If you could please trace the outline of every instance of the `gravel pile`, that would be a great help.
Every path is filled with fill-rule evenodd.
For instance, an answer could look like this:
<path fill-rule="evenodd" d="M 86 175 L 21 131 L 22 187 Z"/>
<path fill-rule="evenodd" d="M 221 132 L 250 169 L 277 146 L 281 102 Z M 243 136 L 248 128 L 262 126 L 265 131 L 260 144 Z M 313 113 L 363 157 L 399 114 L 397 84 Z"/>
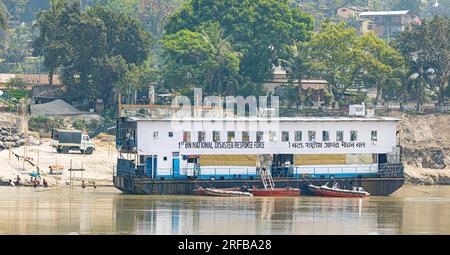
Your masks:
<path fill-rule="evenodd" d="M 58 100 L 43 104 L 31 105 L 31 115 L 35 116 L 39 116 L 43 115 L 48 116 L 66 116 L 83 114 L 84 113 L 66 102 L 58 99 Z"/>

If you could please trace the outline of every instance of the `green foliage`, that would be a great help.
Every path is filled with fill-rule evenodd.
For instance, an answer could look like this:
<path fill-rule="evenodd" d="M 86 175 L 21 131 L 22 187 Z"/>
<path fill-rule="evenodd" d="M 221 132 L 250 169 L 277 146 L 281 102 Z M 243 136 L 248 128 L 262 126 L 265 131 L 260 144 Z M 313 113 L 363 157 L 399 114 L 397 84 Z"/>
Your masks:
<path fill-rule="evenodd" d="M 0 29 L 5 30 L 7 29 L 8 25 L 7 26 L 8 17 L 8 13 L 6 7 L 2 1 L 0 1 Z"/>
<path fill-rule="evenodd" d="M 10 90 L 9 89 L 8 94 L 10 98 L 14 98 L 18 100 L 22 99 L 23 98 L 29 97 L 29 93 L 30 93 L 28 90 L 16 89 L 12 90 Z"/>
<path fill-rule="evenodd" d="M 311 73 L 328 81 L 330 86 L 329 90 L 334 101 L 340 101 L 343 97 L 345 92 L 356 83 L 363 81 L 372 81 L 380 91 L 386 85 L 388 80 L 396 77 L 400 77 L 404 73 L 403 60 L 399 53 L 380 39 L 376 38 L 373 34 L 358 36 L 355 29 L 347 27 L 345 23 L 336 24 L 326 23 L 320 32 L 314 35 L 312 41 L 308 44 L 310 54 L 306 56 L 301 56 L 299 60 L 293 61 L 294 65 L 300 61 L 309 61 L 308 68 Z"/>
<path fill-rule="evenodd" d="M 13 89 L 25 89 L 27 87 L 27 83 L 21 78 L 11 78 L 6 84 L 8 88 Z"/>
<path fill-rule="evenodd" d="M 397 47 L 407 60 L 411 70 L 410 75 L 414 76 L 413 86 L 415 90 L 415 96 L 418 100 L 418 106 L 423 98 L 423 88 L 424 86 L 435 93 L 440 104 L 444 103 L 445 99 L 445 91 L 448 85 L 450 74 L 450 19 L 446 17 L 440 17 L 436 16 L 431 20 L 426 20 L 420 25 L 415 25 L 400 34 L 397 43 Z"/>
<path fill-rule="evenodd" d="M 264 0 L 258 1 L 244 0 L 217 1 L 213 0 L 193 0 L 185 4 L 170 17 L 166 29 L 167 35 L 173 35 L 182 30 L 187 30 L 198 33 L 208 23 L 218 23 L 223 31 L 224 38 L 229 38 L 231 45 L 236 45 L 235 50 L 242 54 L 239 71 L 239 75 L 255 83 L 264 82 L 271 78 L 273 64 L 277 65 L 289 46 L 298 41 L 308 40 L 312 27 L 312 18 L 298 9 L 291 9 L 288 5 L 289 0 Z"/>
<path fill-rule="evenodd" d="M 40 33 L 33 43 L 36 55 L 44 57 L 44 63 L 51 75 L 59 68 L 63 83 L 69 87 L 68 94 L 72 100 L 88 99 L 91 103 L 97 98 L 102 98 L 106 104 L 110 103 L 112 90 L 120 85 L 131 65 L 140 65 L 148 59 L 151 40 L 150 35 L 144 31 L 139 21 L 123 14 L 116 13 L 104 7 L 98 6 L 82 11 L 78 1 L 72 2 L 65 0 L 53 0 L 52 7 L 48 10 L 39 14 L 36 25 L 39 29 Z"/>
<path fill-rule="evenodd" d="M 49 0 L 3 0 L 4 3 L 10 14 L 12 19 L 19 20 L 25 22 L 32 22 L 35 18 L 36 14 L 41 10 L 46 10 L 49 6 Z"/>
<path fill-rule="evenodd" d="M 78 130 L 86 131 L 87 129 L 87 122 L 83 119 L 77 119 L 72 122 L 72 127 L 73 127 Z"/>
<path fill-rule="evenodd" d="M 187 30 L 182 30 L 172 35 L 167 35 L 163 41 L 164 56 L 165 62 L 163 75 L 165 82 L 173 87 L 186 87 L 191 86 L 204 88 L 207 93 L 231 93 L 236 92 L 236 87 L 230 86 L 230 82 L 234 82 L 238 75 L 241 54 L 234 51 L 228 39 L 223 37 L 222 31 L 216 23 L 206 27 L 200 32 L 194 32 Z"/>
<path fill-rule="evenodd" d="M 42 131 L 46 133 L 51 131 L 55 129 L 60 129 L 65 127 L 65 124 L 63 119 L 56 118 L 47 116 L 31 116 L 29 120 L 29 127 L 30 131 L 33 131 L 38 132 Z"/>

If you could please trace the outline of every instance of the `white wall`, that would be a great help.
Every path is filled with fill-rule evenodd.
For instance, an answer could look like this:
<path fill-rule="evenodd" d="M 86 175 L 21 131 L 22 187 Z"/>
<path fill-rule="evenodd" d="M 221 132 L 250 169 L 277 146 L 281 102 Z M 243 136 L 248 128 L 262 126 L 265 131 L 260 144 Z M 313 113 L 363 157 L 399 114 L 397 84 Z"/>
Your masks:
<path fill-rule="evenodd" d="M 171 157 L 173 152 L 180 152 L 180 155 L 199 155 L 222 154 L 343 154 L 374 153 L 378 154 L 391 152 L 396 145 L 396 122 L 392 121 L 362 122 L 363 121 L 353 122 L 281 122 L 279 127 L 278 142 L 270 142 L 267 130 L 264 135 L 265 140 L 263 148 L 229 148 L 225 149 L 221 148 L 186 148 L 180 145 L 183 141 L 183 132 L 179 131 L 174 131 L 170 122 L 160 121 L 138 121 L 138 147 L 140 155 L 157 155 Z M 316 131 L 316 136 L 317 142 L 322 143 L 322 131 L 330 131 L 330 142 L 336 142 L 336 130 L 344 130 L 344 142 L 350 142 L 350 130 L 354 130 L 358 131 L 358 142 L 366 143 L 364 147 L 344 148 L 340 145 L 339 148 L 306 148 L 308 136 L 308 131 Z M 291 143 L 298 143 L 294 141 L 294 131 L 303 131 L 303 142 L 298 142 L 303 144 L 304 148 L 296 148 L 290 147 L 288 142 L 281 142 L 281 131 L 289 131 Z M 237 122 L 235 127 L 228 127 L 221 131 L 221 141 L 226 141 L 227 137 L 227 131 L 241 130 L 245 128 L 245 123 L 241 122 Z M 371 131 L 378 131 L 378 142 L 374 144 L 371 140 Z M 195 131 L 191 133 L 191 142 L 197 142 L 198 136 L 197 129 L 192 129 Z M 206 131 L 206 142 L 212 142 L 212 131 Z M 256 131 L 250 132 L 250 141 L 256 141 Z M 236 142 L 241 141 L 241 131 L 236 131 Z M 174 132 L 174 137 L 169 137 L 168 132 Z M 158 138 L 153 137 L 154 132 L 158 132 Z"/>

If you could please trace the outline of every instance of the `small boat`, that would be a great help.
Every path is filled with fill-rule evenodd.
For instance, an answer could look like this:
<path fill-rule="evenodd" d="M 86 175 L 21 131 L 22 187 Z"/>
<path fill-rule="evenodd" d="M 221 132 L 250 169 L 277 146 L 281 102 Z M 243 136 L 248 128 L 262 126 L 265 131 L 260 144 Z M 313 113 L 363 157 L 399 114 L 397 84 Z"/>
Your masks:
<path fill-rule="evenodd" d="M 291 197 L 300 196 L 301 191 L 299 190 L 301 189 L 285 187 L 287 188 L 282 188 L 262 189 L 250 189 L 249 192 L 255 196 L 275 197 Z"/>
<path fill-rule="evenodd" d="M 204 188 L 200 187 L 195 189 L 194 190 L 194 194 L 199 195 L 206 196 L 210 196 L 231 197 L 251 197 L 254 195 L 250 193 L 242 191 L 238 188 L 223 189 L 209 188 Z"/>
<path fill-rule="evenodd" d="M 327 185 L 317 186 L 311 184 L 311 185 L 308 186 L 310 191 L 315 195 L 317 196 L 332 197 L 358 197 L 358 198 L 371 196 L 370 195 L 367 191 L 366 193 L 362 187 L 355 187 L 351 190 L 347 189 L 342 189 L 337 186 L 337 184 L 334 184 L 333 187 L 328 187 Z"/>

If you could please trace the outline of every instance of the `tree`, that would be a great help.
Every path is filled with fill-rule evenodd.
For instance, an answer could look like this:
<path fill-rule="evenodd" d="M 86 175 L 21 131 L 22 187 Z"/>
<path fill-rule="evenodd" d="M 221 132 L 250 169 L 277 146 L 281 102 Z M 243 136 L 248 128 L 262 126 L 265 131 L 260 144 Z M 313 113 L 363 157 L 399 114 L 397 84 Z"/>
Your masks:
<path fill-rule="evenodd" d="M 411 11 L 412 14 L 416 15 L 420 15 L 424 9 L 425 7 L 425 1 L 421 0 L 392 0 L 394 1 L 389 1 L 389 3 L 388 8 L 392 10 L 407 10 Z"/>
<path fill-rule="evenodd" d="M 281 65 L 286 71 L 287 76 L 290 82 L 297 81 L 297 86 L 288 88 L 289 92 L 288 93 L 294 95 L 289 95 L 289 99 L 293 99 L 296 103 L 298 109 L 303 103 L 303 98 L 307 95 L 302 95 L 302 87 L 301 80 L 307 77 L 309 77 L 312 71 L 311 68 L 311 61 L 310 57 L 311 53 L 311 49 L 309 44 L 305 42 L 298 42 L 290 47 L 286 59 L 281 60 Z"/>
<path fill-rule="evenodd" d="M 419 93 L 418 98 L 421 99 L 422 89 L 422 84 L 435 93 L 438 98 L 438 102 L 441 106 L 445 100 L 445 91 L 449 81 L 450 73 L 450 18 L 436 16 L 431 20 L 424 20 L 422 24 L 418 25 L 414 25 L 408 30 L 401 33 L 397 43 L 397 47 L 407 60 L 412 70 L 412 74 L 417 77 Z M 422 103 L 418 101 L 418 107 Z"/>
<path fill-rule="evenodd" d="M 333 24 L 329 23 L 324 25 L 321 32 L 314 35 L 310 43 L 311 51 L 311 67 L 316 74 L 329 82 L 329 90 L 334 101 L 338 101 L 342 98 L 344 94 L 354 83 L 360 79 L 364 71 L 365 65 L 370 56 L 367 52 L 363 50 L 363 42 L 357 34 L 356 30 L 352 28 L 347 28 L 345 23 Z"/>
<path fill-rule="evenodd" d="M 168 18 L 185 0 L 143 0 L 141 6 L 139 15 L 142 22 L 146 30 L 150 32 L 157 38 L 162 38 L 164 30 L 164 26 L 166 25 Z"/>
<path fill-rule="evenodd" d="M 239 46 L 235 49 L 243 55 L 240 63 L 239 74 L 254 83 L 261 83 L 271 79 L 273 65 L 278 65 L 280 59 L 290 45 L 297 41 L 303 41 L 308 39 L 313 28 L 313 22 L 311 17 L 298 9 L 289 9 L 288 0 L 234 0 L 226 1 L 204 0 L 192 0 L 185 4 L 170 17 L 165 32 L 170 36 L 182 30 L 187 30 L 199 32 L 205 23 L 218 23 L 222 29 L 225 37 L 230 37 L 231 44 Z"/>
<path fill-rule="evenodd" d="M 151 40 L 150 35 L 144 31 L 138 20 L 124 15 L 115 13 L 101 6 L 86 9 L 86 11 L 82 11 L 79 2 L 71 2 L 63 0 L 52 0 L 52 9 L 40 13 L 37 25 L 40 32 L 39 36 L 34 42 L 36 55 L 44 56 L 44 63 L 51 73 L 59 69 L 63 83 L 69 87 L 69 95 L 73 100 L 87 99 L 91 102 L 97 98 L 101 98 L 108 104 L 113 90 L 123 78 L 130 64 L 139 65 L 148 59 Z"/>
<path fill-rule="evenodd" d="M 6 30 L 7 26 L 8 27 L 7 23 L 8 19 L 8 12 L 5 5 L 4 5 L 2 1 L 0 1 L 0 29 L 2 30 Z"/>
<path fill-rule="evenodd" d="M 237 79 L 239 69 L 240 55 L 233 50 L 227 38 L 223 38 L 222 31 L 215 23 L 214 25 L 208 26 L 200 32 L 194 32 L 187 30 L 182 30 L 172 35 L 166 35 L 163 41 L 164 59 L 163 77 L 166 84 L 170 84 L 174 87 L 180 87 L 195 86 L 204 88 L 208 93 L 217 93 L 230 92 L 226 85 L 226 81 Z M 236 90 L 231 89 L 233 93 Z"/>
<path fill-rule="evenodd" d="M 358 36 L 355 28 L 350 28 L 344 23 L 334 24 L 328 23 L 323 26 L 322 31 L 314 35 L 309 45 L 310 49 L 310 56 L 308 57 L 309 67 L 312 73 L 326 80 L 329 84 L 329 91 L 334 101 L 340 101 L 349 88 L 358 83 L 366 81 L 374 83 L 377 88 L 377 99 L 380 98 L 383 87 L 387 86 L 400 79 L 404 71 L 403 60 L 400 53 L 372 34 L 362 36 Z"/>
<path fill-rule="evenodd" d="M 59 23 L 63 16 L 63 10 L 69 8 L 69 4 L 68 1 L 62 0 L 50 0 L 50 10 L 38 13 L 35 27 L 39 28 L 39 36 L 32 42 L 33 50 L 34 48 L 33 54 L 36 56 L 44 56 L 44 64 L 47 68 L 49 75 L 49 84 L 53 85 L 53 77 L 56 68 L 60 65 L 65 52 L 64 46 L 62 39 L 66 31 Z"/>
<path fill-rule="evenodd" d="M 364 49 L 372 56 L 366 59 L 366 63 L 364 77 L 365 80 L 375 84 L 377 89 L 376 102 L 380 101 L 383 94 L 383 90 L 388 90 L 399 86 L 401 80 L 406 74 L 406 68 L 403 57 L 398 51 L 390 46 L 383 40 L 377 38 L 375 34 L 371 33 L 361 37 Z"/>

